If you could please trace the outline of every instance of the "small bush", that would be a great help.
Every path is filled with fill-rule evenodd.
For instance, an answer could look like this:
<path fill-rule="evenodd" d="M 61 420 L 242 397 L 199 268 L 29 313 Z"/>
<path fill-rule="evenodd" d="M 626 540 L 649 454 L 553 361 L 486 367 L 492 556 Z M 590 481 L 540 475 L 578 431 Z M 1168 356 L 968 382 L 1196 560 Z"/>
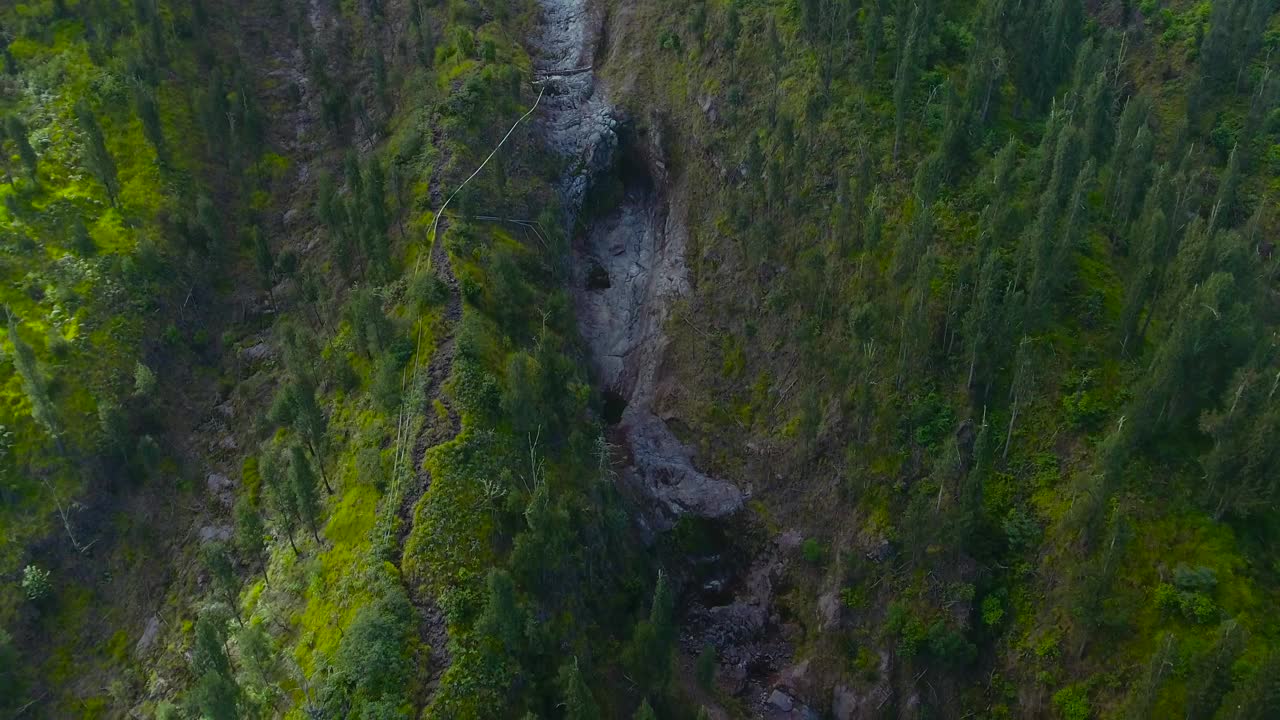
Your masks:
<path fill-rule="evenodd" d="M 1088 720 L 1091 716 L 1091 709 L 1089 704 L 1086 690 L 1079 686 L 1070 686 L 1057 691 L 1053 697 L 1053 703 L 1063 720 Z"/>
<path fill-rule="evenodd" d="M 436 306 L 444 304 L 448 298 L 448 286 L 442 279 L 433 273 L 424 273 L 417 276 L 412 282 L 409 289 L 409 297 L 417 306 Z"/>
<path fill-rule="evenodd" d="M 910 419 L 911 424 L 914 429 L 914 441 L 922 447 L 933 447 L 948 435 L 955 423 L 954 412 L 944 399 L 935 393 L 930 393 L 912 408 Z"/>
<path fill-rule="evenodd" d="M 26 597 L 33 602 L 38 602 L 49 596 L 52 591 L 49 571 L 43 569 L 36 565 L 28 565 L 24 568 L 21 585 Z"/>
<path fill-rule="evenodd" d="M 378 406 L 389 415 L 396 413 L 399 409 L 402 396 L 402 364 L 393 353 L 387 353 L 380 359 L 375 368 L 371 380 L 371 393 Z"/>
<path fill-rule="evenodd" d="M 1020 508 L 1013 508 L 1008 514 L 1003 524 L 1003 528 L 1010 549 L 1016 552 L 1032 548 L 1039 543 L 1041 528 L 1032 516 Z"/>
<path fill-rule="evenodd" d="M 826 555 L 826 551 L 822 544 L 815 538 L 808 538 L 802 544 L 801 549 L 802 555 L 806 561 L 815 566 L 822 564 Z"/>
<path fill-rule="evenodd" d="M 988 595 L 983 601 L 981 607 L 981 613 L 983 624 L 989 627 L 996 627 L 1002 622 L 1005 612 L 1003 605 L 999 597 L 992 595 Z"/>
<path fill-rule="evenodd" d="M 1162 583 L 1156 587 L 1154 594 L 1154 602 L 1157 608 L 1166 613 L 1180 613 L 1189 621 L 1201 624 L 1212 623 L 1218 616 L 1218 609 L 1215 602 L 1208 594 L 1198 591 L 1180 589 L 1174 585 Z"/>

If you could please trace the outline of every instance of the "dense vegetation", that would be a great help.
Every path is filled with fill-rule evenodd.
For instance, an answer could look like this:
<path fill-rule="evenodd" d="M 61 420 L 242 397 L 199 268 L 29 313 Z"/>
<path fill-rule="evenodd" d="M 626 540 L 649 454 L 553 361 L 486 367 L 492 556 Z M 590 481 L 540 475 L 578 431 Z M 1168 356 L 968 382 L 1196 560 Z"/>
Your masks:
<path fill-rule="evenodd" d="M 757 516 L 773 527 L 808 529 L 806 555 L 818 565 L 787 604 L 805 630 L 802 655 L 820 663 L 827 682 L 864 686 L 886 681 L 933 713 L 959 713 L 948 697 L 980 716 L 1056 714 L 1066 717 L 1261 717 L 1275 713 L 1277 539 L 1276 356 L 1275 163 L 1280 131 L 1273 52 L 1278 36 L 1273 2 L 853 2 L 645 3 L 627 13 L 636 25 L 605 71 L 630 88 L 635 122 L 677 134 L 689 194 L 696 294 L 674 329 L 684 384 L 706 389 L 669 400 L 719 474 L 757 483 Z M 844 600 L 842 629 L 821 631 L 813 609 L 819 594 L 833 590 Z M 893 678 L 879 677 L 876 649 L 895 652 Z"/>
<path fill-rule="evenodd" d="M 538 97 L 528 47 L 540 20 L 532 0 L 261 0 L 44 0 L 0 8 L 1 302 L 5 310 L 0 388 L 0 713 L 27 717 L 684 718 L 734 708 L 709 648 L 695 660 L 677 653 L 682 592 L 696 577 L 687 556 L 758 552 L 757 539 L 790 528 L 805 535 L 778 601 L 796 652 L 823 688 L 891 686 L 883 716 L 1268 718 L 1280 711 L 1280 543 L 1275 232 L 1280 148 L 1277 12 L 1270 0 L 1115 1 L 651 0 L 615 5 L 599 72 L 616 86 L 635 129 L 662 136 L 672 181 L 657 192 L 683 198 L 694 289 L 670 324 L 670 374 L 686 391 L 661 400 L 707 468 L 754 491 L 731 541 L 691 520 L 646 549 L 613 482 L 615 458 L 576 336 L 569 247 L 555 186 L 563 169 L 525 124 L 473 181 L 463 184 Z M 834 593 L 841 605 L 835 626 L 819 624 L 818 596 Z M 593 194 L 593 213 L 608 213 L 622 175 Z"/>
<path fill-rule="evenodd" d="M 575 327 L 562 282 L 567 258 L 550 183 L 558 170 L 524 131 L 499 169 L 470 183 L 446 219 L 432 215 L 532 101 L 527 54 L 515 39 L 533 26 L 532 6 L 321 4 L 313 15 L 284 4 L 82 2 L 19 5 L 6 11 L 6 124 L 5 303 L 9 312 L 5 372 L 5 571 L 3 710 L 57 716 L 249 717 L 258 716 L 403 717 L 426 705 L 435 716 L 470 717 L 510 706 L 549 715 L 563 701 L 596 707 L 585 679 L 649 612 L 648 569 L 628 546 L 626 521 L 607 479 L 592 390 L 571 354 Z M 635 659 L 648 665 L 671 653 L 670 596 L 657 593 L 662 625 L 651 627 Z M 543 231 L 524 237 L 468 217 L 483 213 L 543 220 Z M 173 519 L 129 516 L 150 502 L 174 507 Z M 288 74 L 294 57 L 308 58 L 302 76 Z M 211 443 L 191 443 L 187 433 L 214 433 Z M 300 141 L 288 121 L 308 124 Z"/>

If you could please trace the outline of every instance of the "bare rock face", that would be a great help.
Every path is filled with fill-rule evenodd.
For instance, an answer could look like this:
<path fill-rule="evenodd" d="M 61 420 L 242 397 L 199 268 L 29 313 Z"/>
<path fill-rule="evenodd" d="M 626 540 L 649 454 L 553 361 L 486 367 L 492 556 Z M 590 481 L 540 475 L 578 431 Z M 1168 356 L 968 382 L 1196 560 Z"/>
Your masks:
<path fill-rule="evenodd" d="M 246 348 L 241 351 L 241 356 L 246 362 L 253 363 L 259 362 L 274 357 L 274 352 L 270 346 L 264 341 Z"/>
<path fill-rule="evenodd" d="M 624 417 L 631 446 L 633 463 L 626 473 L 652 498 L 659 503 L 667 519 L 672 520 L 686 514 L 707 518 L 720 518 L 733 514 L 743 506 L 743 495 L 734 485 L 711 477 L 697 470 L 693 464 L 690 451 L 674 436 L 664 423 L 650 412 L 637 410 Z"/>
<path fill-rule="evenodd" d="M 838 685 L 833 689 L 832 714 L 835 720 L 853 720 L 863 700 L 855 691 L 845 685 Z"/>
<path fill-rule="evenodd" d="M 686 232 L 666 198 L 666 164 L 662 157 L 660 129 L 654 129 L 641 151 L 648 166 L 646 181 L 628 184 L 621 204 L 574 242 L 573 292 L 582 335 L 589 350 L 594 380 L 626 406 L 618 424 L 630 459 L 621 480 L 645 499 L 647 523 L 659 530 L 670 528 L 681 515 L 717 518 L 736 512 L 743 504 L 743 494 L 732 484 L 707 476 L 693 465 L 692 453 L 653 412 L 653 400 L 667 341 L 663 331 L 673 300 L 690 290 L 684 259 Z M 543 92 L 537 120 L 549 147 L 569 162 L 560 186 L 570 232 L 593 181 L 611 168 L 619 153 L 619 122 L 617 114 L 597 86 L 592 66 L 599 25 L 586 0 L 541 0 L 544 22 L 535 62 Z"/>
<path fill-rule="evenodd" d="M 888 702 L 893 694 L 889 679 L 891 675 L 891 661 L 888 653 L 881 650 L 878 674 L 879 680 L 867 690 L 861 691 L 845 685 L 836 685 L 832 692 L 831 716 L 837 720 L 857 720 L 880 717 L 880 711 Z"/>
<path fill-rule="evenodd" d="M 234 482 L 224 475 L 217 473 L 208 474 L 206 482 L 210 495 L 217 499 L 223 505 L 229 507 L 234 503 Z"/>
<path fill-rule="evenodd" d="M 220 542 L 229 542 L 233 535 L 233 527 L 226 525 L 212 525 L 210 526 L 203 526 L 198 529 L 197 536 L 201 543 Z"/>
<path fill-rule="evenodd" d="M 136 656 L 140 658 L 146 655 L 158 638 L 161 627 L 160 620 L 157 615 L 152 615 L 148 620 L 143 632 L 135 646 L 134 652 Z"/>
<path fill-rule="evenodd" d="M 561 191 L 566 201 L 566 209 L 571 216 L 577 213 L 594 178 L 610 166 L 617 146 L 616 121 L 612 108 L 596 90 L 592 65 L 592 57 L 598 34 L 598 21 L 592 17 L 587 0 L 542 0 L 543 31 L 537 39 L 538 53 L 535 63 L 543 87 L 538 116 L 543 135 L 550 149 L 568 159 L 570 164 L 562 180 Z"/>
<path fill-rule="evenodd" d="M 793 699 L 783 691 L 775 689 L 769 696 L 768 703 L 774 708 L 782 712 L 789 712 L 793 709 L 794 705 Z"/>
<path fill-rule="evenodd" d="M 834 589 L 819 597 L 817 605 L 820 631 L 827 631 L 835 628 L 840 624 L 842 609 L 839 595 Z"/>

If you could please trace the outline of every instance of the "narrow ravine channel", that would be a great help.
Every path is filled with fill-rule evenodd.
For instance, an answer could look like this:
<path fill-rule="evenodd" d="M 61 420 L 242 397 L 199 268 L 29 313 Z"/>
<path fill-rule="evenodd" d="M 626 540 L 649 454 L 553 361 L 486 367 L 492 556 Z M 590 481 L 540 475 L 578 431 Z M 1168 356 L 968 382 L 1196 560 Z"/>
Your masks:
<path fill-rule="evenodd" d="M 560 186 L 573 253 L 572 291 L 581 334 L 589 352 L 593 378 L 606 399 L 605 418 L 613 427 L 613 441 L 621 447 L 623 488 L 644 503 L 641 521 L 652 530 L 663 530 L 684 514 L 713 518 L 728 516 L 743 506 L 743 494 L 732 484 L 708 476 L 694 467 L 691 452 L 652 411 L 659 370 L 668 340 L 663 333 L 673 299 L 688 292 L 688 275 L 684 262 L 686 230 L 669 209 L 666 176 L 652 167 L 659 151 L 636 139 L 596 78 L 594 53 L 600 26 L 589 0 L 540 0 L 545 16 L 534 62 L 541 82 L 547 83 L 546 111 L 539 114 L 539 127 L 550 148 L 568 160 Z M 623 197 L 618 206 L 590 219 L 585 227 L 579 221 L 591 185 L 625 159 Z"/>

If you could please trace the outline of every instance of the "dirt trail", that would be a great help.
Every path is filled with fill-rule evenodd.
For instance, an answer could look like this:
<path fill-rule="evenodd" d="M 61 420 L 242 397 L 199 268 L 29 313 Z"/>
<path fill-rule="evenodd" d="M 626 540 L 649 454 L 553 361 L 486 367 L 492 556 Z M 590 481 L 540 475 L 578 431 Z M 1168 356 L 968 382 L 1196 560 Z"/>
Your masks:
<path fill-rule="evenodd" d="M 744 495 L 732 484 L 707 476 L 694 466 L 691 453 L 652 410 L 667 340 L 663 331 L 673 300 L 689 290 L 684 254 L 686 234 L 678 214 L 671 211 L 664 172 L 657 177 L 638 177 L 629 182 L 620 205 L 573 238 L 573 290 L 581 334 L 588 348 L 595 382 L 623 408 L 616 429 L 626 456 L 622 476 L 627 490 L 643 496 L 645 521 L 656 529 L 668 527 L 682 514 L 721 518 L 739 510 Z M 535 69 L 548 87 L 547 110 L 539 115 L 547 145 L 570 161 L 560 185 L 566 211 L 565 226 L 573 232 L 593 180 L 610 171 L 620 155 L 620 119 L 590 70 L 600 31 L 589 0 L 541 0 L 544 22 L 535 50 Z M 643 148 L 640 152 L 655 160 L 656 147 Z"/>

